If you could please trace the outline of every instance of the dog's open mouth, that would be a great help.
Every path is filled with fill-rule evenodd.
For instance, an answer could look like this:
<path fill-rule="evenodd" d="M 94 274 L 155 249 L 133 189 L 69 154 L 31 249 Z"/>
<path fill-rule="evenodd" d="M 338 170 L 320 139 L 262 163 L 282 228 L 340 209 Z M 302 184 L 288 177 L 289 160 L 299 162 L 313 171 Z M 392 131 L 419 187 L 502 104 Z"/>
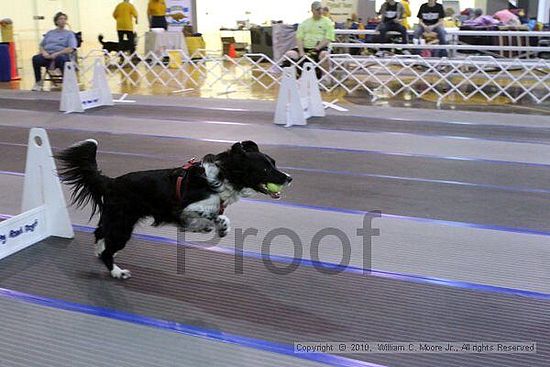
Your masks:
<path fill-rule="evenodd" d="M 278 185 L 270 183 L 263 183 L 258 186 L 258 191 L 262 193 L 270 196 L 274 199 L 280 199 L 281 195 L 280 190 L 281 192 L 282 185 Z"/>

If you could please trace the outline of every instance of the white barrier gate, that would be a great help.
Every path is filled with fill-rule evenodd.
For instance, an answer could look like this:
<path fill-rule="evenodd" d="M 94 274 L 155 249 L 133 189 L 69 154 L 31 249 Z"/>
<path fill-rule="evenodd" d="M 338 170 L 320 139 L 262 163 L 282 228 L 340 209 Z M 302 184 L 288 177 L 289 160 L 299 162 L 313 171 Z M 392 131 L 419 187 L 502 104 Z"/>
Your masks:
<path fill-rule="evenodd" d="M 62 88 L 62 92 L 60 106 L 60 110 L 68 113 L 73 112 L 83 112 L 87 109 L 104 105 L 114 105 L 112 94 L 108 85 L 104 69 L 99 59 L 95 59 L 92 86 L 90 90 L 84 91 L 80 91 L 78 84 L 74 62 L 69 62 L 65 63 Z"/>
<path fill-rule="evenodd" d="M 313 63 L 305 63 L 302 74 L 299 80 L 296 80 L 294 67 L 288 67 L 283 69 L 283 75 L 276 106 L 274 121 L 275 124 L 282 124 L 288 127 L 295 125 L 307 125 L 306 120 L 311 117 L 325 117 L 325 112 L 319 88 L 319 83 L 316 76 Z"/>
<path fill-rule="evenodd" d="M 22 213 L 7 220 L 0 222 L 0 260 L 51 236 L 67 238 L 74 238 L 74 235 L 60 181 L 57 176 L 56 169 L 46 131 L 41 128 L 32 128 L 29 135 L 24 184 L 22 206 Z"/>

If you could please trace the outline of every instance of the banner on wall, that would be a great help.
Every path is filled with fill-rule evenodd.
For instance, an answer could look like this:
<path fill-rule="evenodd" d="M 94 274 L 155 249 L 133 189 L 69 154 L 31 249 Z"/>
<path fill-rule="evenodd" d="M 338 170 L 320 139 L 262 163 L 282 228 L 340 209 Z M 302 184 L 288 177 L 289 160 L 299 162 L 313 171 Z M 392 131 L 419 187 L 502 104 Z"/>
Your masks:
<path fill-rule="evenodd" d="M 358 0 L 325 0 L 323 2 L 324 6 L 327 6 L 334 21 L 339 22 L 344 22 L 348 19 L 352 17 L 352 14 L 357 14 L 357 6 Z"/>
<path fill-rule="evenodd" d="M 181 31 L 183 27 L 188 25 L 192 25 L 192 0 L 166 0 L 166 17 L 168 25 L 168 31 Z"/>

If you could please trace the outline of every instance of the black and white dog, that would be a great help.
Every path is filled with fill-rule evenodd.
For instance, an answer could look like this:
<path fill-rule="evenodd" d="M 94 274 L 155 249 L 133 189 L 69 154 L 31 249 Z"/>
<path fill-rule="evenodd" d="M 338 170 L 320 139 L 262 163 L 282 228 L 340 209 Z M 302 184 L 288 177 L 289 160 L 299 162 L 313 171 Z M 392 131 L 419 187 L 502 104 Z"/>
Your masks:
<path fill-rule="evenodd" d="M 131 51 L 136 49 L 137 43 L 137 34 L 134 32 L 133 42 L 127 39 L 122 41 L 121 43 L 117 42 L 109 41 L 103 41 L 104 37 L 101 33 L 98 37 L 98 41 L 101 43 L 102 47 L 107 53 L 123 51 Z"/>
<path fill-rule="evenodd" d="M 230 220 L 223 213 L 223 209 L 243 197 L 259 192 L 279 199 L 280 193 L 268 189 L 270 183 L 278 187 L 289 184 L 292 180 L 290 176 L 276 168 L 275 161 L 266 154 L 260 152 L 256 143 L 249 141 L 235 143 L 229 150 L 215 155 L 211 154 L 206 155 L 201 162 L 191 162 L 182 167 L 129 173 L 115 178 L 106 177 L 98 169 L 96 161 L 97 141 L 90 139 L 78 143 L 57 154 L 56 158 L 59 162 L 59 175 L 62 181 L 72 187 L 72 203 L 81 206 L 92 203 L 92 216 L 98 211 L 100 215 L 99 223 L 94 233 L 96 242 L 96 254 L 104 263 L 114 278 L 125 279 L 130 277 L 130 272 L 119 268 L 114 262 L 113 256 L 124 248 L 132 233 L 135 225 L 141 218 L 152 217 L 155 225 L 168 224 L 175 224 L 185 231 L 198 232 L 208 232 L 215 229 L 220 237 L 226 236 L 230 229 Z"/>

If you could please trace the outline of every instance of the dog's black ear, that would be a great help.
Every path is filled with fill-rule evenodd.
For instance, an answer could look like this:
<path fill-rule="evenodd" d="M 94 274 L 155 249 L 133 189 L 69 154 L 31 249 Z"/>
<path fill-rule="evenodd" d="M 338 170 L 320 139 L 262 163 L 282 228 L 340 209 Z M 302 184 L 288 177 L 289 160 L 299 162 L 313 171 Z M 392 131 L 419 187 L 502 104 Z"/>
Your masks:
<path fill-rule="evenodd" d="M 238 143 L 233 144 L 231 148 L 231 154 L 234 154 L 238 155 L 246 153 L 241 142 L 236 142 Z"/>
<path fill-rule="evenodd" d="M 259 152 L 259 148 L 257 144 L 255 142 L 248 140 L 249 141 L 245 141 L 241 142 L 242 146 L 244 151 L 249 152 Z"/>

